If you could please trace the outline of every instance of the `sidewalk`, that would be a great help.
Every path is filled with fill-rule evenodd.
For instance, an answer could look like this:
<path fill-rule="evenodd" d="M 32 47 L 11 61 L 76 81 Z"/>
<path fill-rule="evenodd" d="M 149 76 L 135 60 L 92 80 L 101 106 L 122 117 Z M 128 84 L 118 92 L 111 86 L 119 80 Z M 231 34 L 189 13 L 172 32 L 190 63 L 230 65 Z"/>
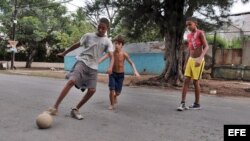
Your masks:
<path fill-rule="evenodd" d="M 17 69 L 15 70 L 7 70 L 7 72 L 16 74 L 29 75 L 35 76 L 50 77 L 59 78 L 64 79 L 67 72 L 65 71 L 64 70 L 64 63 L 58 63 L 40 62 L 33 62 L 32 64 L 32 68 L 25 68 L 26 62 L 20 62 L 16 61 L 14 64 Z M 132 85 L 133 82 L 136 81 L 136 77 L 128 75 L 129 76 L 125 76 L 126 78 L 124 82 L 124 85 Z M 108 83 L 108 75 L 106 74 L 99 73 L 98 76 L 98 80 L 99 82 Z M 145 75 L 140 79 L 143 80 L 152 77 L 152 75 Z M 0 61 L 0 62 L 4 62 L 2 61 Z"/>
<path fill-rule="evenodd" d="M 53 68 L 60 69 L 64 69 L 64 63 L 58 63 L 44 62 L 33 62 L 31 66 L 33 67 L 31 68 Z M 20 68 L 24 68 L 26 64 L 26 62 L 19 62 L 17 61 L 14 63 L 15 67 Z"/>

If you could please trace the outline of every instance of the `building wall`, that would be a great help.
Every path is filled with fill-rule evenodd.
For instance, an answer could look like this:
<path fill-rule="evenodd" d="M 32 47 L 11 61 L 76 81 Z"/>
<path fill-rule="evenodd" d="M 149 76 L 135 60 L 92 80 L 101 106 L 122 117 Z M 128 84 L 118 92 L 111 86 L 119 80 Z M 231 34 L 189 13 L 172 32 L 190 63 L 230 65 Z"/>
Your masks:
<path fill-rule="evenodd" d="M 145 43 L 140 43 L 126 44 L 123 48 L 123 50 L 127 52 L 130 56 L 132 60 L 135 64 L 137 69 L 140 74 L 153 74 L 160 75 L 163 70 L 165 65 L 164 56 L 164 42 L 147 42 Z M 71 70 L 71 69 L 76 61 L 75 56 L 79 54 L 82 50 L 82 48 L 79 48 L 67 54 L 64 59 L 64 69 L 68 71 Z M 105 73 L 109 63 L 109 59 L 108 59 L 103 62 L 103 63 L 99 65 L 99 67 L 98 71 L 101 73 Z M 133 71 L 130 65 L 126 61 L 125 66 L 125 74 L 131 74 L 134 72 Z"/>
<path fill-rule="evenodd" d="M 137 69 L 140 74 L 157 74 L 155 75 L 161 74 L 162 70 L 163 71 L 165 63 L 163 55 L 165 55 L 162 53 L 138 53 L 134 54 L 130 54 L 129 53 L 130 57 L 135 64 Z M 66 56 L 64 59 L 64 69 L 68 71 L 71 70 L 71 69 L 76 61 L 75 58 L 75 56 Z M 109 58 L 99 65 L 98 72 L 103 73 L 105 73 L 108 67 L 109 63 Z M 125 74 L 133 74 L 133 71 L 131 67 L 126 60 L 125 67 Z"/>
<path fill-rule="evenodd" d="M 151 74 L 160 75 L 163 70 L 165 66 L 164 55 L 164 43 L 162 42 L 151 42 L 147 43 L 143 43 L 129 44 L 124 46 L 124 51 L 128 52 L 131 58 L 135 64 L 140 74 Z M 233 68 L 233 69 L 229 68 L 223 68 L 224 65 L 237 66 L 242 64 L 243 65 L 250 66 L 250 57 L 248 54 L 250 51 L 250 42 L 248 42 L 244 45 L 243 49 L 218 49 L 216 50 L 215 59 L 216 63 L 215 61 L 216 66 L 220 67 L 222 67 L 219 72 L 218 68 L 215 68 L 216 72 L 216 73 L 215 77 L 222 78 L 227 78 L 233 79 L 233 77 L 231 77 L 232 73 L 231 72 L 237 71 L 238 73 L 238 69 Z M 78 49 L 73 51 L 68 54 L 67 55 L 64 59 L 64 69 L 68 71 L 71 70 L 71 69 L 75 62 L 75 56 L 83 50 L 80 48 Z M 98 71 L 101 73 L 105 73 L 108 66 L 109 59 L 100 64 L 99 67 Z M 126 61 L 125 66 L 125 74 L 133 74 L 133 72 L 131 67 Z M 211 56 L 212 54 L 212 48 L 211 46 L 207 54 Z M 237 77 L 234 74 L 234 77 L 239 78 L 237 72 Z M 230 73 L 225 73 L 229 69 Z M 248 71 L 243 74 L 246 74 L 250 71 Z M 219 76 L 223 74 L 226 76 Z M 228 76 L 225 74 L 227 74 L 230 76 Z"/>

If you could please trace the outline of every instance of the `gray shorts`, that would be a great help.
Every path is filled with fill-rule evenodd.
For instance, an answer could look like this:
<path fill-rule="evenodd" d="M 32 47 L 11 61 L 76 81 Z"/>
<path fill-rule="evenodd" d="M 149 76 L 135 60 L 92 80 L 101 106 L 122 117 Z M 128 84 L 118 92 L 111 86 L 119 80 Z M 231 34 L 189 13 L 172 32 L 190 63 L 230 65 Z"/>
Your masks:
<path fill-rule="evenodd" d="M 88 88 L 96 88 L 97 80 L 97 70 L 95 70 L 87 66 L 84 62 L 80 61 L 77 61 L 74 65 L 71 71 L 66 75 L 66 79 L 72 80 L 76 80 L 76 82 L 75 87 L 82 90 L 83 91 Z"/>

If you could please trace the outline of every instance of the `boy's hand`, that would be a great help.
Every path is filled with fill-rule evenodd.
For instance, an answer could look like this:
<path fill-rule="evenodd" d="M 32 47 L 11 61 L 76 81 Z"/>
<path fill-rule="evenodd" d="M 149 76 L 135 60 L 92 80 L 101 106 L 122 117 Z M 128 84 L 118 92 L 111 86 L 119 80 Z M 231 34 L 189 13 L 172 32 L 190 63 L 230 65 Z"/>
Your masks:
<path fill-rule="evenodd" d="M 102 63 L 101 62 L 101 59 L 98 59 L 98 64 Z"/>
<path fill-rule="evenodd" d="M 112 68 L 108 68 L 107 72 L 106 73 L 110 75 L 111 73 L 112 75 Z"/>
<path fill-rule="evenodd" d="M 56 54 L 57 57 L 63 58 L 65 55 L 62 51 L 61 53 Z"/>
<path fill-rule="evenodd" d="M 195 59 L 195 67 L 199 67 L 200 66 L 203 59 L 204 58 L 198 57 L 200 58 Z"/>
<path fill-rule="evenodd" d="M 195 67 L 199 67 L 200 65 L 200 63 L 199 62 L 195 62 Z"/>

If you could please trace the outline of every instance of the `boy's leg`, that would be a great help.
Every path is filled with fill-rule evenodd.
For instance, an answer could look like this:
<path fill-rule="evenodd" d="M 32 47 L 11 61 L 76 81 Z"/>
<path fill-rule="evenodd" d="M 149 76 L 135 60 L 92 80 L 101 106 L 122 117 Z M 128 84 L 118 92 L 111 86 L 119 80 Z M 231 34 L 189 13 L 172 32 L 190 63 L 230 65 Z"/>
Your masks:
<path fill-rule="evenodd" d="M 118 102 L 117 97 L 121 94 L 117 92 L 115 92 L 114 100 L 114 104 L 117 104 Z"/>
<path fill-rule="evenodd" d="M 88 89 L 87 93 L 85 95 L 81 101 L 80 101 L 76 107 L 77 108 L 72 108 L 71 112 L 71 116 L 74 118 L 79 119 L 77 120 L 82 120 L 83 118 L 84 117 L 80 114 L 79 109 L 93 96 L 96 90 L 97 89 L 91 88 L 93 89 Z"/>
<path fill-rule="evenodd" d="M 185 75 L 184 85 L 182 89 L 182 98 L 181 102 L 185 102 L 186 98 L 186 96 L 190 83 L 191 79 L 193 76 L 192 72 L 192 68 L 191 67 L 193 66 L 194 62 L 195 61 L 191 58 L 189 58 L 186 65 L 185 70 L 184 77 Z"/>
<path fill-rule="evenodd" d="M 68 81 L 61 92 L 54 106 L 54 108 L 58 109 L 58 108 L 60 104 L 64 98 L 68 93 L 71 88 L 75 85 L 75 80 L 72 79 Z"/>
<path fill-rule="evenodd" d="M 110 102 L 109 110 L 113 110 L 114 108 L 115 101 L 115 97 L 116 93 L 115 95 L 115 90 L 110 90 L 110 96 L 109 94 Z"/>
<path fill-rule="evenodd" d="M 189 108 L 194 109 L 200 109 L 200 102 L 199 104 L 200 100 L 200 87 L 199 80 L 201 77 L 203 69 L 204 69 L 205 62 L 204 59 L 199 67 L 197 67 L 193 68 L 194 79 L 193 82 L 195 89 L 195 100 L 194 104 L 189 107 Z"/>
<path fill-rule="evenodd" d="M 193 83 L 194 83 L 195 91 L 195 104 L 201 104 L 199 103 L 200 97 L 200 87 L 199 80 L 194 80 Z"/>
<path fill-rule="evenodd" d="M 57 99 L 55 105 L 54 103 L 54 107 L 50 107 L 48 110 L 48 112 L 52 115 L 56 115 L 58 110 L 58 108 L 60 104 L 65 97 L 68 93 L 71 88 L 75 85 L 75 81 L 76 80 L 72 79 L 68 81 L 62 90 L 58 98 Z"/>
<path fill-rule="evenodd" d="M 191 78 L 190 77 L 186 77 L 184 83 L 184 85 L 182 91 L 182 98 L 181 102 L 185 102 L 186 98 L 186 95 L 190 84 Z"/>
<path fill-rule="evenodd" d="M 123 85 L 124 77 L 124 73 L 121 74 L 120 73 L 116 81 L 115 90 L 114 104 L 117 104 L 117 98 L 121 93 Z"/>
<path fill-rule="evenodd" d="M 178 111 L 182 111 L 188 109 L 188 107 L 186 107 L 185 103 L 187 91 L 188 91 L 189 86 L 191 79 L 190 77 L 186 77 L 184 83 L 183 89 L 182 90 L 182 94 L 181 103 L 179 107 L 177 109 Z"/>
<path fill-rule="evenodd" d="M 76 107 L 76 109 L 80 109 L 94 94 L 96 90 L 97 89 L 92 88 L 89 88 L 87 92 L 83 98 L 78 104 Z"/>

